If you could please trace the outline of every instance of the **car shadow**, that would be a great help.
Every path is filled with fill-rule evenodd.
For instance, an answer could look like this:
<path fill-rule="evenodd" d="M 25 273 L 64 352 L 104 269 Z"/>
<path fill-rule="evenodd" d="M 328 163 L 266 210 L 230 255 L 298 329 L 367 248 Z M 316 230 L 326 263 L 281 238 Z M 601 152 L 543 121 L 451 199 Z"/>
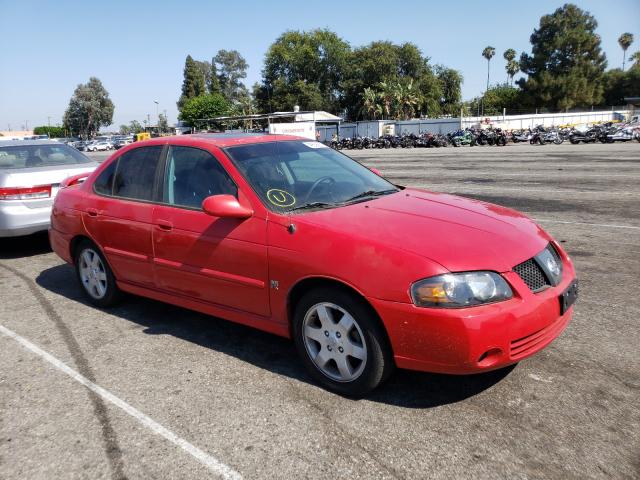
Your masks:
<path fill-rule="evenodd" d="M 143 333 L 150 335 L 170 335 L 212 350 L 226 354 L 265 370 L 303 382 L 313 384 L 298 358 L 293 342 L 287 339 L 238 324 L 146 298 L 128 295 L 121 304 L 108 310 L 111 314 L 144 327 Z M 509 368 L 477 375 L 454 376 L 399 370 L 382 386 L 367 396 L 366 400 L 409 408 L 430 408 L 462 401 L 491 387 L 507 376 L 514 368 Z M 89 305 L 76 281 L 73 268 L 66 264 L 53 267 L 41 272 L 35 281 L 39 286 L 63 297 Z"/>
<path fill-rule="evenodd" d="M 13 237 L 6 237 L 0 238 L 0 259 L 12 259 L 24 257 L 29 257 L 48 253 L 52 251 L 48 237 L 48 232 L 44 231 L 25 236 Z"/>

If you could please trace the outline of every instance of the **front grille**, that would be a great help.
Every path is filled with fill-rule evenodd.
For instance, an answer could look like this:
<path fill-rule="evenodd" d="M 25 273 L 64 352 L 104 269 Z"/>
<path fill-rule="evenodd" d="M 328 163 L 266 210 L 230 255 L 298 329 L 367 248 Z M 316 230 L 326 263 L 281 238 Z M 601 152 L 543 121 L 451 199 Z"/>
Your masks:
<path fill-rule="evenodd" d="M 536 259 L 532 258 L 514 267 L 513 269 L 521 278 L 528 287 L 534 292 L 539 291 L 551 285 L 544 273 L 542 269 L 535 260 Z"/>

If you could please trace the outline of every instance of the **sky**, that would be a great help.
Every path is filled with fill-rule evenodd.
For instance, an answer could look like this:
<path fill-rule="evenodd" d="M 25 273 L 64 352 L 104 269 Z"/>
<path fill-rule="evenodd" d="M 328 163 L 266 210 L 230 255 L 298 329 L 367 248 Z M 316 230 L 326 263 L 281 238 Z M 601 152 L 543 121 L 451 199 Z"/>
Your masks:
<path fill-rule="evenodd" d="M 529 38 L 542 15 L 553 12 L 565 2 L 542 0 L 532 2 L 459 0 L 455 2 L 412 1 L 394 2 L 376 0 L 340 2 L 330 1 L 198 1 L 182 2 L 158 0 L 154 2 L 130 2 L 115 0 L 108 2 L 0 0 L 0 130 L 59 124 L 75 87 L 93 75 L 102 81 L 115 105 L 112 130 L 132 120 L 156 122 L 157 113 L 166 110 L 170 124 L 178 120 L 176 102 L 179 98 L 185 57 L 189 54 L 199 60 L 210 60 L 219 49 L 238 50 L 250 64 L 245 82 L 249 87 L 260 78 L 265 54 L 270 44 L 284 31 L 329 28 L 355 48 L 377 40 L 415 43 L 434 64 L 442 64 L 460 71 L 464 78 L 462 93 L 465 100 L 481 94 L 486 85 L 486 61 L 480 54 L 488 44 L 497 50 L 491 62 L 492 83 L 506 81 L 505 64 L 502 54 L 506 48 L 530 52 Z M 610 68 L 622 66 L 622 51 L 616 41 L 622 32 L 632 32 L 636 38 L 627 55 L 640 49 L 640 0 L 587 0 L 573 2 L 595 16 Z"/>

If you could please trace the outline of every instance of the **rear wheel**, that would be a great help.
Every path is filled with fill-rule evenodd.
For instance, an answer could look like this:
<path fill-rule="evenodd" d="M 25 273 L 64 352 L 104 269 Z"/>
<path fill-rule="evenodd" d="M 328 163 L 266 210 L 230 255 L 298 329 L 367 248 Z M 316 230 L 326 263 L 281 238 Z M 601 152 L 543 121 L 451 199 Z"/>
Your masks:
<path fill-rule="evenodd" d="M 357 297 L 341 290 L 330 288 L 320 288 L 309 292 L 301 299 L 296 308 L 294 322 L 294 341 L 305 366 L 314 379 L 326 388 L 341 394 L 355 397 L 364 395 L 377 387 L 390 375 L 394 367 L 393 359 L 386 335 L 370 307 Z"/>
<path fill-rule="evenodd" d="M 77 277 L 89 301 L 95 305 L 101 307 L 108 307 L 116 304 L 121 299 L 121 292 L 116 284 L 115 278 L 106 260 L 98 248 L 92 243 L 88 241 L 83 241 L 76 250 L 75 263 Z"/>

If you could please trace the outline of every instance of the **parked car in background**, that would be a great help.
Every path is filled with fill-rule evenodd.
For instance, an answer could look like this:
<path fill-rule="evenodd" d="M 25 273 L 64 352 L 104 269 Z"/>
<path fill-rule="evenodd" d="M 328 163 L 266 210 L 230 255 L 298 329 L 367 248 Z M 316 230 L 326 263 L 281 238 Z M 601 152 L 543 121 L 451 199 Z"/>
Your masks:
<path fill-rule="evenodd" d="M 49 227 L 52 204 L 63 180 L 69 176 L 92 171 L 99 165 L 76 150 L 59 142 L 47 141 L 12 141 L 0 143 L 0 237 L 25 235 L 45 230 Z"/>
<path fill-rule="evenodd" d="M 89 144 L 85 147 L 85 151 L 91 152 L 100 151 L 106 151 L 111 150 L 114 148 L 112 143 L 108 141 L 99 141 L 93 142 Z"/>
<path fill-rule="evenodd" d="M 115 141 L 113 145 L 116 150 L 121 148 L 134 142 L 129 138 L 122 138 L 124 139 L 119 139 Z"/>
<path fill-rule="evenodd" d="M 533 221 L 511 209 L 467 198 L 396 186 L 354 160 L 318 142 L 282 135 L 193 135 L 152 139 L 122 148 L 78 186 L 72 182 L 58 194 L 52 213 L 50 240 L 55 253 L 75 267 L 79 282 L 89 301 L 103 308 L 114 304 L 123 291 L 179 305 L 294 339 L 303 363 L 317 382 L 338 393 L 359 396 L 378 386 L 396 367 L 451 374 L 478 373 L 511 365 L 542 350 L 558 336 L 570 321 L 577 292 L 576 276 L 571 260 L 556 241 Z"/>

